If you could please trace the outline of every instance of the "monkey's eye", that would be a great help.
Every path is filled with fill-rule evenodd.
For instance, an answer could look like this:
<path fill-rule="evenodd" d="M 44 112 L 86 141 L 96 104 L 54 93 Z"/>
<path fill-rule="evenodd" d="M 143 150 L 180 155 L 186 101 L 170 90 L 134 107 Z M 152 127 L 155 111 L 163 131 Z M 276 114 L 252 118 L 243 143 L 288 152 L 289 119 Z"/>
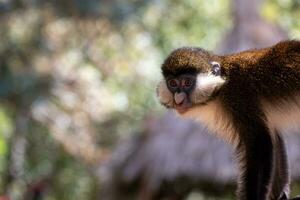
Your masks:
<path fill-rule="evenodd" d="M 187 87 L 189 87 L 193 85 L 193 80 L 190 78 L 186 78 L 182 80 L 182 86 Z"/>
<path fill-rule="evenodd" d="M 168 80 L 168 85 L 172 88 L 177 88 L 178 87 L 178 83 L 177 80 L 173 79 L 169 79 L 171 80 Z"/>
<path fill-rule="evenodd" d="M 212 74 L 216 76 L 220 76 L 221 74 L 221 69 L 220 64 L 216 62 L 213 62 L 211 63 L 212 65 L 211 71 L 212 69 Z"/>

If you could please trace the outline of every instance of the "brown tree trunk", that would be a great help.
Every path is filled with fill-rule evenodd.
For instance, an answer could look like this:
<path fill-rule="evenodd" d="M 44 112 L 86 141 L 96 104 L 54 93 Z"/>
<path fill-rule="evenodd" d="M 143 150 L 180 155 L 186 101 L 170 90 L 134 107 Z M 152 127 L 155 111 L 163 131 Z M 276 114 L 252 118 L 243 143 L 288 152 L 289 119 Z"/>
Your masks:
<path fill-rule="evenodd" d="M 259 8 L 261 7 L 263 0 L 233 0 L 232 5 L 232 13 L 234 25 L 231 31 L 230 30 L 216 50 L 219 52 L 226 54 L 245 50 L 253 48 L 260 48 L 273 45 L 280 41 L 288 38 L 286 31 L 274 24 L 268 22 L 260 16 Z"/>

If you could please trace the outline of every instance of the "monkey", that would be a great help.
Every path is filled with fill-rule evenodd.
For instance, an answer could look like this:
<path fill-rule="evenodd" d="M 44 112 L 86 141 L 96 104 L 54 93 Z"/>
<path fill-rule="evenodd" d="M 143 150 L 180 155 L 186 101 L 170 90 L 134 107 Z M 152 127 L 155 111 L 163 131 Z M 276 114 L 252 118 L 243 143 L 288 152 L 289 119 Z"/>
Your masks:
<path fill-rule="evenodd" d="M 209 129 L 232 146 L 235 152 L 239 170 L 236 194 L 238 200 L 281 200 L 288 199 L 289 193 L 289 172 L 286 151 L 283 137 L 280 133 L 284 128 L 299 127 L 300 123 L 300 41 L 294 40 L 286 40 L 278 43 L 273 46 L 260 49 L 254 49 L 226 55 L 218 55 L 204 49 L 196 47 L 182 47 L 171 52 L 164 61 L 161 67 L 163 79 L 157 84 L 157 95 L 161 104 L 167 108 L 175 110 L 178 115 L 200 121 Z"/>

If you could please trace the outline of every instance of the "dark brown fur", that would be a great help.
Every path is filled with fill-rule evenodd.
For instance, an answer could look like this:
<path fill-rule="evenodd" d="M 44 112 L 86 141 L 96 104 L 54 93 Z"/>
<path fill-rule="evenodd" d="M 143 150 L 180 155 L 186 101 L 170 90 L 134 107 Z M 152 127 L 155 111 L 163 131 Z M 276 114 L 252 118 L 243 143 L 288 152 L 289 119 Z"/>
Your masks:
<path fill-rule="evenodd" d="M 231 131 L 232 137 L 237 138 L 236 149 L 241 170 L 237 195 L 239 200 L 251 200 L 284 199 L 288 182 L 288 173 L 284 142 L 277 129 L 267 123 L 272 120 L 267 114 L 263 103 L 266 102 L 277 110 L 284 111 L 283 106 L 292 104 L 296 107 L 300 108 L 299 102 L 300 88 L 300 41 L 285 41 L 268 48 L 247 51 L 235 54 L 223 56 L 215 55 L 201 48 L 181 48 L 172 52 L 162 65 L 162 72 L 165 78 L 170 75 L 176 76 L 186 73 L 192 73 L 201 74 L 210 70 L 212 61 L 219 62 L 222 69 L 221 77 L 226 81 L 217 88 L 206 101 L 201 104 L 194 104 L 191 109 L 207 104 L 217 99 L 226 114 L 221 116 L 227 119 L 227 127 L 233 127 L 235 131 Z"/>
<path fill-rule="evenodd" d="M 267 98 L 290 97 L 291 93 L 299 91 L 300 87 L 300 41 L 284 41 L 270 48 L 248 51 L 228 56 L 221 56 L 221 65 L 223 66 L 225 75 L 229 78 L 228 86 L 232 87 L 234 82 L 243 83 L 235 85 L 235 87 L 243 86 L 244 83 L 251 89 L 251 93 L 257 95 Z M 235 88 L 238 90 L 244 90 L 244 88 Z"/>

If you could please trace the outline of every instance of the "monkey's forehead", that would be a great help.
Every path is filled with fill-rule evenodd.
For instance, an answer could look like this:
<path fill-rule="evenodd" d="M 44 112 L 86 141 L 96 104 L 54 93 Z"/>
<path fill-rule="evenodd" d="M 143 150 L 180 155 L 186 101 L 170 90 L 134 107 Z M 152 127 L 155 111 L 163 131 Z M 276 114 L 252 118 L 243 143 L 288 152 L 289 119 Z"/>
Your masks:
<path fill-rule="evenodd" d="M 185 47 L 174 50 L 167 58 L 166 58 L 162 66 L 162 71 L 165 76 L 169 74 L 178 75 L 176 74 L 187 73 L 198 73 L 204 71 L 205 71 L 209 68 L 210 54 L 210 53 L 205 50 L 201 48 L 189 47 Z"/>

